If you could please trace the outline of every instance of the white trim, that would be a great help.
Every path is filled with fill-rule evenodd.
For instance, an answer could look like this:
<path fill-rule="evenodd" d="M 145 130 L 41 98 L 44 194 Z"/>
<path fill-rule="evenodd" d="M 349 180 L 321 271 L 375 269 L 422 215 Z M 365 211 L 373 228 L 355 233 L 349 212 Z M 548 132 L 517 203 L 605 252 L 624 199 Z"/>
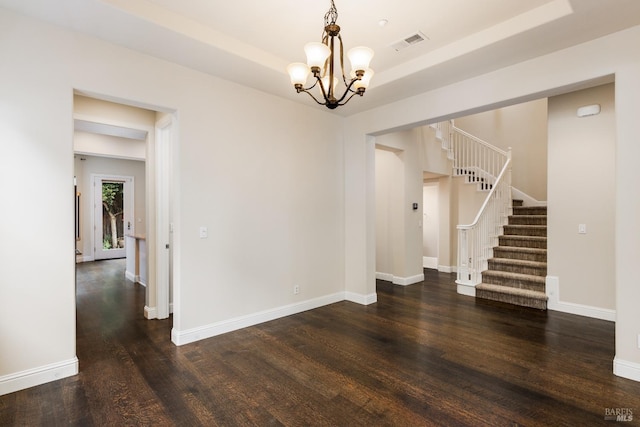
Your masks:
<path fill-rule="evenodd" d="M 375 274 L 376 279 L 386 281 L 393 282 L 394 278 L 393 274 L 377 272 Z"/>
<path fill-rule="evenodd" d="M 436 257 L 427 257 L 423 256 L 423 268 L 436 269 L 438 268 L 438 258 Z"/>
<path fill-rule="evenodd" d="M 76 255 L 76 263 L 91 262 L 95 261 L 94 257 L 90 255 Z"/>
<path fill-rule="evenodd" d="M 356 303 L 362 305 L 369 305 L 377 302 L 377 295 L 378 294 L 374 293 L 366 295 L 346 291 L 345 294 L 345 300 Z"/>
<path fill-rule="evenodd" d="M 146 306 L 144 308 L 144 317 L 149 320 L 157 318 L 157 311 L 156 307 L 152 307 Z"/>
<path fill-rule="evenodd" d="M 475 285 L 469 284 L 459 283 L 458 284 L 456 280 L 457 286 L 457 293 L 463 295 L 474 297 L 476 296 L 476 289 Z"/>
<path fill-rule="evenodd" d="M 448 273 L 454 273 L 458 270 L 457 269 L 455 266 L 450 266 L 438 265 L 437 269 L 438 269 L 439 272 Z"/>
<path fill-rule="evenodd" d="M 377 280 L 381 280 L 391 282 L 394 284 L 399 285 L 405 286 L 417 283 L 424 281 L 424 273 L 418 275 L 407 277 L 399 277 L 392 274 L 386 273 L 376 272 L 375 276 Z"/>
<path fill-rule="evenodd" d="M 136 283 L 146 288 L 147 286 L 147 284 L 141 281 L 139 277 L 137 281 L 136 282 Z"/>
<path fill-rule="evenodd" d="M 407 277 L 394 277 L 393 282 L 393 284 L 404 286 L 406 286 L 410 285 L 424 281 L 424 273 L 421 273 L 421 274 L 413 276 Z"/>
<path fill-rule="evenodd" d="M 547 201 L 539 201 L 518 189 L 512 186 L 512 199 L 523 200 L 523 206 L 547 206 Z"/>
<path fill-rule="evenodd" d="M 617 357 L 615 357 L 613 363 L 613 371 L 615 375 L 621 377 L 640 382 L 640 364 L 620 359 Z"/>
<path fill-rule="evenodd" d="M 203 326 L 181 331 L 172 328 L 171 339 L 173 343 L 179 346 L 187 344 L 237 330 L 317 308 L 345 300 L 347 296 L 345 292 L 340 292 L 329 295 L 260 312 L 230 319 Z M 349 297 L 354 299 L 365 300 L 372 296 L 360 296 L 357 294 L 349 293 Z"/>
<path fill-rule="evenodd" d="M 548 297 L 547 308 L 551 310 L 563 312 L 593 318 L 610 321 L 616 321 L 616 311 L 614 310 L 596 307 L 573 303 L 560 301 L 560 295 L 559 278 L 556 276 L 546 276 L 546 293 Z"/>
<path fill-rule="evenodd" d="M 158 318 L 163 319 L 168 318 L 170 314 L 169 300 L 171 283 L 170 272 L 171 240 L 170 236 L 171 164 L 173 129 L 173 115 L 167 115 L 155 124 L 155 152 L 154 156 L 155 162 L 155 198 L 156 210 L 155 239 L 156 249 L 155 253 L 156 289 L 156 314 Z"/>
<path fill-rule="evenodd" d="M 7 375 L 0 377 L 0 395 L 11 393 L 71 376 L 78 375 L 79 367 L 77 356 L 71 359 L 67 360 Z"/>
<path fill-rule="evenodd" d="M 135 283 L 137 283 L 139 279 L 139 276 L 126 270 L 125 273 L 125 277 L 126 279 Z"/>

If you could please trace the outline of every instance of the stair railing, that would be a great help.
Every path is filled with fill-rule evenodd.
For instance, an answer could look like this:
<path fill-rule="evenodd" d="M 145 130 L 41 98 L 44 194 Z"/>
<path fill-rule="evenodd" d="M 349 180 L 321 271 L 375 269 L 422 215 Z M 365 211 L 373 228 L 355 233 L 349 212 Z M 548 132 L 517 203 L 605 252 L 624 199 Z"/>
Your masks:
<path fill-rule="evenodd" d="M 472 223 L 467 225 L 458 225 L 458 256 L 457 277 L 456 284 L 461 285 L 474 286 L 482 282 L 482 272 L 488 268 L 488 261 L 493 255 L 493 248 L 498 245 L 498 238 L 503 232 L 503 227 L 507 222 L 512 210 L 511 185 L 511 149 L 507 152 L 502 152 L 505 156 L 499 171 L 492 183 L 490 192 Z M 465 148 L 467 158 L 461 167 L 477 167 L 468 159 L 476 159 L 485 156 L 474 153 L 474 149 Z M 497 168 L 496 164 L 500 163 L 499 156 L 488 155 L 480 161 L 488 161 L 488 168 Z"/>
<path fill-rule="evenodd" d="M 452 125 L 450 135 L 450 143 L 454 154 L 453 159 L 453 172 L 455 176 L 466 176 L 468 182 L 477 182 L 485 184 L 482 189 L 488 190 L 492 187 L 509 157 L 508 153 Z"/>

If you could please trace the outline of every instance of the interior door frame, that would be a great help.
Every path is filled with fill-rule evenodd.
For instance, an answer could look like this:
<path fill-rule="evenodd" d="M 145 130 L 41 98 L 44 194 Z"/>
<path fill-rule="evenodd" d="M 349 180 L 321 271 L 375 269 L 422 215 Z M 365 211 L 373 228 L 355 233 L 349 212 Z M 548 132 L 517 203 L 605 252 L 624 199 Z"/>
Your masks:
<path fill-rule="evenodd" d="M 103 256 L 99 248 L 102 242 L 97 240 L 98 226 L 102 227 L 102 192 L 101 190 L 103 182 L 124 182 L 124 196 L 123 200 L 124 208 L 124 215 L 123 220 L 125 225 L 124 230 L 124 235 L 135 233 L 135 221 L 132 220 L 135 217 L 134 178 L 133 176 L 128 176 L 108 174 L 91 174 L 92 194 L 94 205 L 93 213 L 91 216 L 91 227 L 93 231 L 92 235 L 93 259 L 97 260 L 115 258 L 126 258 L 126 247 L 114 257 Z"/>
<path fill-rule="evenodd" d="M 172 154 L 174 130 L 174 114 L 168 114 L 156 123 L 155 136 L 155 202 L 156 206 L 155 243 L 156 262 L 155 266 L 156 302 L 156 318 L 161 319 L 168 318 L 171 311 L 170 300 L 172 281 L 171 259 L 173 251 L 171 237 L 172 226 L 171 217 L 171 210 Z"/>

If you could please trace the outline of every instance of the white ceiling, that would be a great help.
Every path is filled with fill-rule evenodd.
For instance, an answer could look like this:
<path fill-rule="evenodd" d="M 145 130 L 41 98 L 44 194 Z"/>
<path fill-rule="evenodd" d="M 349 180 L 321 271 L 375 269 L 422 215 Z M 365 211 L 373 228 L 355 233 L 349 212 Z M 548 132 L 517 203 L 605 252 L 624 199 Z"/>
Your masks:
<path fill-rule="evenodd" d="M 577 44 L 626 28 L 640 24 L 640 0 L 393 0 L 335 0 L 346 51 L 352 46 L 363 45 L 374 48 L 375 54 L 371 67 L 376 71 L 371 86 L 363 98 L 357 97 L 346 106 L 334 110 L 337 114 L 348 115 Z M 319 41 L 330 0 L 236 0 L 224 2 L 212 0 L 0 0 L 0 6 L 214 75 L 303 103 L 312 105 L 311 99 L 303 94 L 296 94 L 289 81 L 285 68 L 289 62 L 304 62 L 303 45 L 309 41 Z M 429 40 L 396 53 L 389 45 L 417 31 L 424 33 Z M 385 27 L 378 25 L 381 18 L 389 21 Z"/>

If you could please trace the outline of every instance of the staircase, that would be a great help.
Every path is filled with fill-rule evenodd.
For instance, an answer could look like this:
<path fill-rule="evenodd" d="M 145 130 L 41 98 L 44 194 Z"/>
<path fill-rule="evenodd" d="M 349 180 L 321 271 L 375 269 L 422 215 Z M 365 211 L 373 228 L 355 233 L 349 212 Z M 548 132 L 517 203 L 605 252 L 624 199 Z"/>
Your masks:
<path fill-rule="evenodd" d="M 508 224 L 504 226 L 504 233 L 498 239 L 499 245 L 493 249 L 493 258 L 488 259 L 488 269 L 482 272 L 482 283 L 476 285 L 476 297 L 544 310 L 547 308 L 547 298 L 545 290 L 545 280 L 547 272 L 547 210 L 546 206 L 524 207 L 521 200 L 513 200 L 513 214 L 508 219 Z"/>

